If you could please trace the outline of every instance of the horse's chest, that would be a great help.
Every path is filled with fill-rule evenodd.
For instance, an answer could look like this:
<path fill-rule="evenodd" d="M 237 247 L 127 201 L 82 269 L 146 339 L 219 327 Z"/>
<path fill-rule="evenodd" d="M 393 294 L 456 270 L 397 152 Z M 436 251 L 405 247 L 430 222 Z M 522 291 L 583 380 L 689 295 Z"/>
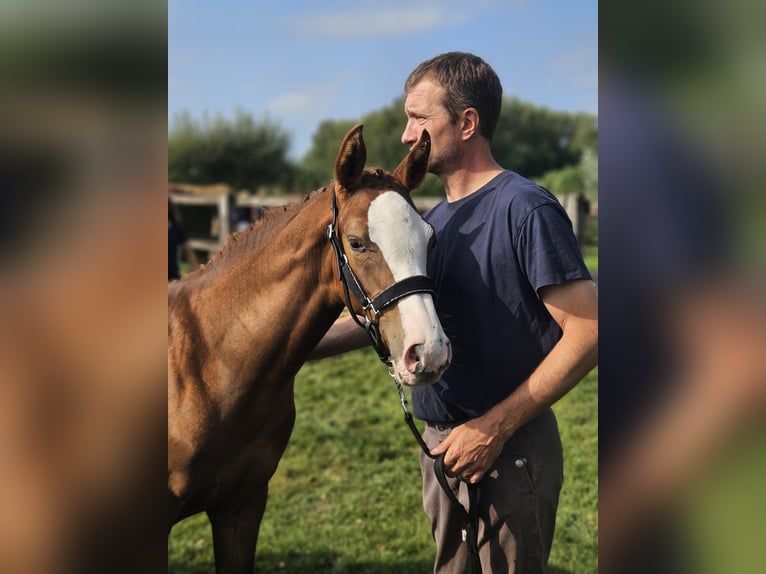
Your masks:
<path fill-rule="evenodd" d="M 210 508 L 225 498 L 237 497 L 263 485 L 271 478 L 288 443 L 295 417 L 294 403 L 290 402 L 260 413 L 253 412 L 252 417 L 237 417 L 233 420 L 222 420 L 198 437 L 197 447 L 187 452 L 184 461 L 177 465 L 177 471 L 169 475 L 173 494 L 197 508 Z M 172 488 L 173 481 L 183 488 Z"/>

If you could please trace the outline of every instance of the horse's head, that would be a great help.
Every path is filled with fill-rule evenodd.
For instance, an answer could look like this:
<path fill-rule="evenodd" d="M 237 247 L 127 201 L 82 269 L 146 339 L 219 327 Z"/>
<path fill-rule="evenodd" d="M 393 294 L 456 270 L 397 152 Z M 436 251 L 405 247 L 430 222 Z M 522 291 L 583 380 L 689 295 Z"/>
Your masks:
<path fill-rule="evenodd" d="M 422 219 L 413 206 L 409 191 L 420 185 L 426 174 L 430 149 L 430 137 L 426 131 L 392 174 L 379 169 L 365 169 L 366 150 L 362 135 L 362 126 L 358 125 L 348 133 L 341 144 L 335 167 L 335 194 L 337 222 L 331 229 L 330 234 L 338 256 L 341 275 L 352 297 L 341 295 L 357 314 L 366 317 L 368 330 L 377 348 L 382 359 L 389 361 L 394 375 L 399 382 L 409 385 L 428 384 L 435 382 L 448 366 L 451 359 L 451 348 L 438 319 L 426 274 L 427 249 L 433 238 L 433 228 Z"/>

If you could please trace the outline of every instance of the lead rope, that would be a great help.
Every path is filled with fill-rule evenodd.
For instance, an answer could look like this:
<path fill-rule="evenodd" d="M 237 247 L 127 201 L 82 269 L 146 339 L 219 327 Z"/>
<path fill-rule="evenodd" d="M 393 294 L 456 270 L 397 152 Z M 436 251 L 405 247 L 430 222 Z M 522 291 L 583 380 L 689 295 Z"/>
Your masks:
<path fill-rule="evenodd" d="M 417 428 L 408 407 L 408 403 L 402 385 L 397 381 L 389 366 L 389 374 L 393 379 L 398 391 L 405 421 L 415 438 L 423 453 L 434 461 L 434 473 L 441 487 L 450 500 L 461 513 L 463 518 L 462 539 L 468 546 L 470 572 L 478 574 L 482 572 L 478 549 L 478 502 L 479 490 L 477 485 L 468 483 L 469 506 L 467 510 L 458 499 L 448 483 L 444 468 L 444 454 L 433 456 Z"/>

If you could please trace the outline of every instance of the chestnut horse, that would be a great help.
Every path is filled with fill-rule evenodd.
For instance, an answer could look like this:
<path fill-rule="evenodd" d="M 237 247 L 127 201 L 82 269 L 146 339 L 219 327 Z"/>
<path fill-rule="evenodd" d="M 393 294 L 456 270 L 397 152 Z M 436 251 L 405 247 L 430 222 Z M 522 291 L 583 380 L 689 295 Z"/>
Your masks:
<path fill-rule="evenodd" d="M 390 353 L 389 369 L 399 382 L 410 385 L 434 383 L 449 364 L 451 349 L 439 323 L 428 287 L 423 287 L 427 250 L 433 231 L 415 210 L 408 192 L 420 185 L 427 171 L 430 142 L 427 132 L 392 173 L 365 168 L 366 152 L 361 126 L 356 126 L 343 139 L 335 165 L 334 182 L 304 200 L 232 236 L 208 265 L 168 286 L 168 469 L 169 527 L 186 517 L 205 510 L 212 524 L 216 569 L 218 573 L 249 574 L 253 571 L 256 541 L 267 498 L 268 484 L 286 447 L 295 419 L 293 380 L 301 365 L 347 304 L 366 319 L 373 341 Z M 347 296 L 360 292 L 373 295 L 362 307 Z M 396 291 L 380 305 L 380 295 Z"/>

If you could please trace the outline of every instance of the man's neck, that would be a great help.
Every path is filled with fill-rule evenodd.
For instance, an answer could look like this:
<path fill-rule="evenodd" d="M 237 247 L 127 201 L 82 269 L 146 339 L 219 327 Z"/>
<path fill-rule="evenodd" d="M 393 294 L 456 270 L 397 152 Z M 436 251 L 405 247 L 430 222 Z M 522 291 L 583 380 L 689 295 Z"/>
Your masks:
<path fill-rule="evenodd" d="M 448 175 L 441 179 L 445 187 L 445 192 L 448 203 L 454 202 L 464 198 L 472 194 L 481 188 L 498 175 L 504 171 L 502 167 L 490 156 L 471 160 L 471 163 L 465 162 L 465 167 L 460 167 L 451 171 Z"/>

